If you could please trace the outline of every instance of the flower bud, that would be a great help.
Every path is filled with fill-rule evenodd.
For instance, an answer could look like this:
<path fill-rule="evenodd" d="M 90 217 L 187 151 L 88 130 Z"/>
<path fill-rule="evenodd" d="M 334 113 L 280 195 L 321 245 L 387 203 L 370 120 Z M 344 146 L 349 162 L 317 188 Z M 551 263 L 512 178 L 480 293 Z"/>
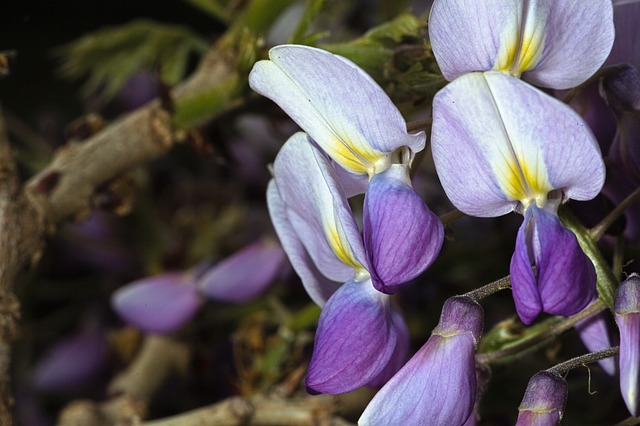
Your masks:
<path fill-rule="evenodd" d="M 551 426 L 559 424 L 562 418 L 567 397 L 567 383 L 560 375 L 546 371 L 541 371 L 533 376 L 530 380 L 523 399 L 519 407 L 519 414 L 516 426 L 527 426 L 531 425 L 542 426 Z"/>
<path fill-rule="evenodd" d="M 620 333 L 620 351 L 619 355 L 620 387 L 623 398 L 632 416 L 639 416 L 640 396 L 638 389 L 640 378 L 640 275 L 633 274 L 620 285 L 616 293 L 614 307 L 615 317 Z"/>

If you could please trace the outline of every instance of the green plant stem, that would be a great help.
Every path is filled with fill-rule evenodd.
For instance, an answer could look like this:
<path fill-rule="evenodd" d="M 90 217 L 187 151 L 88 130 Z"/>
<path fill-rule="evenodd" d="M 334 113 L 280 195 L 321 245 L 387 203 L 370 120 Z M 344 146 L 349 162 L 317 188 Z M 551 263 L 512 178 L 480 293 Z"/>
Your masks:
<path fill-rule="evenodd" d="M 512 358 L 521 356 L 525 353 L 544 344 L 550 339 L 573 327 L 578 322 L 602 311 L 607 307 L 599 298 L 598 300 L 576 315 L 558 321 L 555 318 L 548 321 L 551 325 L 542 332 L 528 336 L 507 347 L 494 351 L 476 355 L 476 362 L 483 364 L 488 364 L 497 362 L 507 358 Z"/>
<path fill-rule="evenodd" d="M 563 376 L 571 370 L 594 362 L 614 356 L 619 355 L 619 345 L 611 348 L 595 352 L 590 353 L 570 359 L 546 370 L 546 371 Z"/>
<path fill-rule="evenodd" d="M 439 218 L 443 224 L 446 224 L 463 217 L 465 216 L 465 214 L 459 210 L 455 209 L 451 211 L 439 216 Z"/>
<path fill-rule="evenodd" d="M 619 204 L 598 224 L 588 231 L 592 239 L 596 241 L 599 240 L 606 231 L 625 211 L 629 207 L 640 200 L 640 186 L 630 194 Z"/>

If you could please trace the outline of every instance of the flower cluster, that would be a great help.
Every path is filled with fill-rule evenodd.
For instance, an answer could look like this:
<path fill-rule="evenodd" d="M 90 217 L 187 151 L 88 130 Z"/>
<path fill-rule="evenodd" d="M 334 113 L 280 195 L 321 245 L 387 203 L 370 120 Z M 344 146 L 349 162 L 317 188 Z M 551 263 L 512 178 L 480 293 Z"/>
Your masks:
<path fill-rule="evenodd" d="M 400 286 L 422 273 L 436 259 L 443 241 L 443 226 L 412 188 L 409 172 L 415 154 L 425 148 L 425 133 L 408 134 L 403 117 L 383 91 L 368 75 L 349 60 L 315 48 L 287 44 L 271 49 L 268 60 L 257 62 L 249 77 L 252 89 L 276 102 L 303 130 L 287 140 L 274 162 L 267 198 L 272 219 L 285 250 L 311 298 L 322 308 L 306 384 L 311 392 L 344 393 L 365 385 L 384 385 L 362 415 L 360 424 L 446 424 L 472 423 L 476 391 L 475 351 L 483 329 L 483 310 L 472 297 L 456 296 L 445 303 L 440 322 L 426 344 L 404 365 L 408 350 L 406 326 L 390 298 Z M 559 207 L 569 200 L 590 200 L 600 193 L 605 183 L 605 166 L 597 140 L 582 117 L 567 105 L 550 95 L 549 91 L 573 88 L 586 82 L 605 63 L 614 42 L 613 6 L 610 0 L 595 0 L 577 3 L 546 0 L 434 0 L 429 20 L 429 35 L 434 55 L 448 84 L 433 97 L 432 152 L 436 170 L 445 193 L 456 208 L 469 216 L 496 217 L 515 211 L 525 218 L 517 234 L 510 266 L 510 280 L 517 314 L 523 323 L 530 324 L 542 313 L 565 316 L 575 315 L 597 299 L 595 267 L 580 246 L 575 234 L 561 223 Z M 534 376 L 520 408 L 519 424 L 556 423 L 562 418 L 567 384 L 553 372 Z M 620 121 L 637 122 L 637 76 L 628 77 L 609 91 L 609 102 Z M 622 385 L 631 412 L 637 413 L 637 368 L 629 373 L 639 351 L 625 343 L 620 367 L 626 378 Z M 620 329 L 635 333 L 636 296 L 627 296 L 635 308 L 616 301 Z M 594 317 L 578 326 L 585 335 L 603 330 L 602 321 Z M 631 155 L 620 154 L 627 169 L 637 170 L 637 147 L 625 146 Z M 349 203 L 352 196 L 364 193 L 361 226 Z M 602 364 L 612 374 L 613 363 Z M 623 145 L 621 134 L 614 147 Z"/>

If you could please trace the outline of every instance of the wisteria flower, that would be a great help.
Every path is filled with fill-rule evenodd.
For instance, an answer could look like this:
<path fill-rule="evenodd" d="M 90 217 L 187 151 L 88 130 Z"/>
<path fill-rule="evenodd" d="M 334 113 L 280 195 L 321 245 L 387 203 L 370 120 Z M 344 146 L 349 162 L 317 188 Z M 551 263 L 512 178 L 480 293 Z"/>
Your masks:
<path fill-rule="evenodd" d="M 475 349 L 482 333 L 484 315 L 480 305 L 466 297 L 453 297 L 445 302 L 439 323 L 426 343 L 405 365 L 376 395 L 364 411 L 359 421 L 360 426 L 382 425 L 463 425 L 472 414 L 476 393 Z"/>
<path fill-rule="evenodd" d="M 391 201 L 377 204 L 376 211 L 364 218 L 364 242 L 361 236 L 332 162 L 304 133 L 298 133 L 287 141 L 276 158 L 273 168 L 274 178 L 269 186 L 267 196 L 271 217 L 282 244 L 311 298 L 323 308 L 319 321 L 313 353 L 306 381 L 310 391 L 329 393 L 348 392 L 373 381 L 394 360 L 393 356 L 406 342 L 398 340 L 405 326 L 398 326 L 387 292 L 395 291 L 396 287 L 423 272 L 435 258 L 442 242 L 441 224 L 414 193 L 407 181 L 394 175 L 399 165 L 393 165 L 385 173 L 392 174 L 379 185 L 374 178 L 366 195 L 365 205 L 379 198 L 392 197 Z M 407 220 L 407 227 L 420 226 L 422 231 L 408 235 L 393 233 L 391 227 L 399 210 L 403 210 L 401 220 Z M 377 226 L 379 233 L 372 231 Z"/>
<path fill-rule="evenodd" d="M 633 274 L 622 283 L 616 293 L 614 310 L 616 322 L 620 331 L 620 353 L 619 357 L 620 387 L 623 398 L 631 414 L 637 417 L 640 413 L 640 276 Z"/>
<path fill-rule="evenodd" d="M 541 371 L 533 376 L 529 382 L 522 402 L 519 408 L 519 413 L 516 426 L 551 426 L 558 425 L 563 417 L 565 404 L 567 399 L 568 387 L 566 382 L 560 375 L 546 371 Z"/>
<path fill-rule="evenodd" d="M 454 205 L 466 214 L 482 217 L 493 217 L 516 211 L 524 214 L 525 220 L 518 233 L 515 251 L 511 263 L 511 281 L 517 312 L 524 323 L 531 323 L 541 311 L 561 315 L 572 315 L 584 308 L 595 296 L 595 273 L 593 265 L 580 248 L 575 235 L 564 227 L 557 216 L 558 205 L 568 199 L 587 200 L 596 196 L 604 185 L 605 170 L 598 145 L 581 118 L 564 104 L 534 88 L 502 73 L 494 72 L 471 73 L 458 78 L 439 92 L 434 100 L 432 140 L 434 160 L 443 188 Z"/>
<path fill-rule="evenodd" d="M 579 85 L 596 72 L 608 56 L 614 40 L 613 11 L 611 0 L 593 0 L 577 2 L 549 0 L 435 0 L 429 17 L 429 33 L 433 51 L 443 74 L 450 81 L 469 72 L 496 70 L 527 81 L 538 86 L 556 89 L 566 89 Z"/>

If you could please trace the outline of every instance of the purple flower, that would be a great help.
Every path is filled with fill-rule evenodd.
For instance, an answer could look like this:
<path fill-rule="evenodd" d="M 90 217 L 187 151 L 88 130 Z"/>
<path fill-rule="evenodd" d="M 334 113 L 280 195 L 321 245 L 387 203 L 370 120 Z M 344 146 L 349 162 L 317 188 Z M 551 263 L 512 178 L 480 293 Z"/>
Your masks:
<path fill-rule="evenodd" d="M 376 290 L 372 281 L 372 269 L 369 259 L 389 255 L 385 250 L 395 250 L 394 244 L 378 244 L 366 248 L 332 163 L 324 153 L 315 147 L 305 134 L 299 132 L 287 141 L 274 162 L 274 180 L 270 183 L 267 195 L 271 217 L 284 249 L 312 299 L 323 308 L 318 327 L 313 354 L 307 378 L 307 386 L 311 391 L 329 393 L 347 392 L 369 383 L 378 383 L 390 363 L 397 365 L 396 348 L 406 345 L 407 335 L 403 324 L 398 322 L 387 295 Z M 434 254 L 428 251 L 432 243 L 428 240 L 415 242 L 411 256 L 417 267 L 402 262 L 377 265 L 384 278 L 401 276 L 408 280 L 422 272 Z M 374 188 L 367 196 L 388 196 Z M 405 191 L 398 182 L 398 192 Z M 407 274 L 399 269 L 411 269 Z M 365 240 L 368 234 L 365 222 Z M 347 282 L 339 287 L 339 282 Z M 393 281 L 394 286 L 401 283 Z M 368 252 L 374 251 L 373 257 Z"/>
<path fill-rule="evenodd" d="M 580 248 L 574 235 L 563 227 L 556 214 L 559 204 L 569 199 L 586 200 L 596 197 L 603 185 L 605 174 L 604 166 L 597 143 L 580 117 L 564 104 L 534 88 L 500 72 L 491 72 L 464 74 L 440 91 L 434 99 L 432 139 L 434 160 L 443 188 L 454 205 L 466 214 L 482 217 L 493 217 L 516 211 L 524 214 L 525 219 L 519 231 L 511 264 L 511 279 L 516 308 L 523 322 L 530 324 L 541 311 L 562 315 L 572 315 L 584 308 L 595 296 L 595 274 L 593 266 Z"/>
<path fill-rule="evenodd" d="M 126 322 L 146 331 L 156 333 L 167 333 L 175 331 L 188 322 L 199 310 L 201 303 L 196 283 L 192 275 L 188 273 L 167 273 L 160 275 L 141 279 L 119 289 L 113 294 L 111 302 L 113 308 Z"/>
<path fill-rule="evenodd" d="M 590 352 L 596 352 L 602 350 L 608 349 L 612 347 L 606 322 L 605 317 L 603 313 L 599 313 L 577 323 L 574 327 L 578 332 L 583 343 Z M 616 369 L 615 363 L 613 358 L 609 357 L 598 361 L 599 364 L 606 373 L 612 376 L 615 375 Z"/>
<path fill-rule="evenodd" d="M 614 307 L 615 317 L 620 333 L 620 352 L 619 356 L 620 386 L 623 398 L 631 414 L 637 417 L 640 413 L 640 394 L 639 390 L 640 378 L 640 276 L 633 274 L 620 285 L 616 293 Z"/>
<path fill-rule="evenodd" d="M 546 371 L 541 371 L 533 376 L 530 380 L 528 385 L 522 402 L 519 407 L 519 413 L 516 426 L 554 426 L 559 424 L 563 416 L 563 412 L 567 397 L 567 383 L 560 375 Z"/>
<path fill-rule="evenodd" d="M 475 349 L 483 329 L 483 312 L 481 306 L 467 297 L 457 296 L 447 300 L 444 305 L 439 323 L 426 343 L 386 384 L 375 396 L 364 411 L 359 421 L 360 425 L 456 425 L 463 425 L 472 414 L 476 393 Z"/>
<path fill-rule="evenodd" d="M 234 303 L 243 303 L 251 300 L 262 294 L 275 280 L 281 274 L 286 261 L 282 248 L 274 241 L 263 239 L 245 247 L 231 256 L 223 260 L 202 274 L 198 279 L 198 283 L 202 295 L 207 298 L 223 302 Z"/>

